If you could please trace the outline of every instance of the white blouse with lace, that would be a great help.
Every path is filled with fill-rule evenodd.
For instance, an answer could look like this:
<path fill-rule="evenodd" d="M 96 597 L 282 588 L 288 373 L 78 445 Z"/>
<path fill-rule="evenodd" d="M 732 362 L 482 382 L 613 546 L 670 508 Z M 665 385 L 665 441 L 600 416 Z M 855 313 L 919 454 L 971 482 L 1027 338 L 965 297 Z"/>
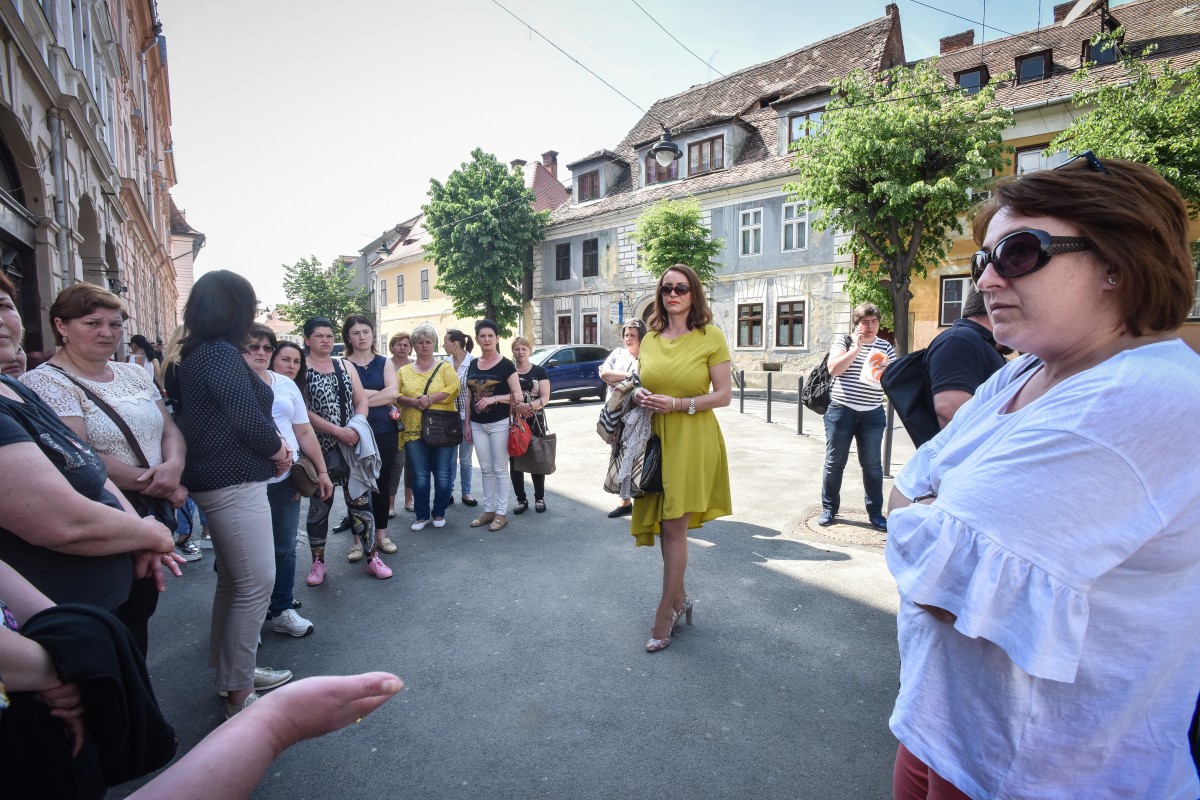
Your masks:
<path fill-rule="evenodd" d="M 1200 358 L 1178 339 L 1129 350 L 1064 381 L 1021 410 L 1005 414 L 1012 398 L 1035 370 L 1020 376 L 1026 358 L 1007 366 L 986 382 L 940 434 L 920 449 L 894 484 L 909 499 L 936 492 L 932 505 L 916 504 L 890 514 L 886 556 L 900 593 L 901 688 L 890 723 L 895 735 L 911 752 L 972 798 L 1189 798 L 1200 795 L 1186 737 L 1200 682 L 1200 522 Z M 958 618 L 947 624 L 917 605 L 945 608 Z"/>
<path fill-rule="evenodd" d="M 74 376 L 114 409 L 126 423 L 136 438 L 151 467 L 161 464 L 163 460 L 161 449 L 164 421 L 157 403 L 159 394 L 144 368 L 136 364 L 109 362 L 115 378 L 110 382 L 100 382 Z M 137 466 L 138 461 L 122 432 L 106 413 L 88 399 L 82 390 L 66 376 L 48 364 L 21 375 L 20 380 L 38 395 L 59 417 L 83 417 L 88 441 L 94 449 L 123 463 Z"/>

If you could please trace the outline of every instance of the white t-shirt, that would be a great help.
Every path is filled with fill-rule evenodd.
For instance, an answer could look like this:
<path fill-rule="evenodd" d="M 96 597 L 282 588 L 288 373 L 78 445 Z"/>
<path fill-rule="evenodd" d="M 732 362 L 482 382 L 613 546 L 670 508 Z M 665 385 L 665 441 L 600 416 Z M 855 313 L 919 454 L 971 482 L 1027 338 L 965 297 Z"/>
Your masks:
<path fill-rule="evenodd" d="M 1200 358 L 1178 339 L 1128 350 L 1064 381 L 1020 411 L 1002 413 L 1034 370 L 1021 374 L 1030 358 L 1017 359 L 990 378 L 937 436 L 921 448 L 894 484 L 909 499 L 937 492 L 933 505 L 916 504 L 889 514 L 887 560 L 900 592 L 901 690 L 889 724 L 897 737 L 911 752 L 972 798 L 1143 798 L 1196 800 L 1200 787 L 1186 738 L 1200 683 Z M 954 624 L 942 623 L 915 604 L 941 607 L 958 616 Z"/>
<path fill-rule="evenodd" d="M 303 398 L 296 384 L 289 378 L 269 370 L 268 375 L 272 380 L 273 395 L 272 414 L 276 427 L 285 439 L 293 454 L 293 463 L 299 458 L 300 450 L 293 426 L 297 424 L 309 424 L 309 418 Z M 282 476 L 270 479 L 268 483 L 277 483 L 287 479 L 290 475 L 290 471 Z"/>

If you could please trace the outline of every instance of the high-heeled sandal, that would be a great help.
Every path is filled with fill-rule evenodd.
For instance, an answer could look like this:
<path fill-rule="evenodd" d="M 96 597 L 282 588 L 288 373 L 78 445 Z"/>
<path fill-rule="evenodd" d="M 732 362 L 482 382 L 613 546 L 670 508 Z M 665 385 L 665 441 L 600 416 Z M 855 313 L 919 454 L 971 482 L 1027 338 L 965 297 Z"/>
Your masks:
<path fill-rule="evenodd" d="M 678 623 L 681 612 L 677 612 L 672 609 L 672 618 L 668 636 L 662 639 L 654 638 L 652 635 L 646 646 L 646 651 L 649 653 L 657 652 L 667 648 L 671 642 L 671 637 Z"/>

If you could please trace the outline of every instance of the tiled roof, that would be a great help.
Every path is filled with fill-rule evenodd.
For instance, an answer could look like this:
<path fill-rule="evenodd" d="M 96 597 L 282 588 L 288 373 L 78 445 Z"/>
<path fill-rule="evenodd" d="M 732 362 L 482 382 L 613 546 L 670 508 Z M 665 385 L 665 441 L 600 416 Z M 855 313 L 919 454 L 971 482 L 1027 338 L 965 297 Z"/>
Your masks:
<path fill-rule="evenodd" d="M 1047 79 L 1019 84 L 1009 81 L 998 89 L 996 103 L 1009 108 L 1069 96 L 1092 83 L 1124 80 L 1127 72 L 1119 63 L 1095 67 L 1088 84 L 1082 84 L 1070 78 L 1080 68 L 1084 42 L 1100 32 L 1100 12 L 1093 12 L 1082 17 L 1066 27 L 1059 24 L 961 49 L 942 56 L 939 62 L 939 71 L 952 80 L 955 73 L 986 65 L 991 77 L 1015 70 L 1017 57 L 1051 49 L 1052 69 Z M 1159 49 L 1150 59 L 1170 59 L 1176 68 L 1183 69 L 1200 61 L 1200 3 L 1183 0 L 1137 0 L 1112 8 L 1112 15 L 1125 29 L 1124 52 L 1139 54 L 1149 45 L 1158 43 Z"/>
<path fill-rule="evenodd" d="M 180 210 L 176 205 L 172 197 L 169 202 L 170 218 L 170 233 L 178 235 L 204 236 L 201 232 L 196 230 L 190 226 L 186 219 L 185 213 Z"/>
<path fill-rule="evenodd" d="M 601 149 L 565 165 L 568 170 L 586 162 L 600 158 L 613 159 L 617 157 L 615 153 L 607 149 Z"/>
<path fill-rule="evenodd" d="M 398 262 L 410 259 L 414 256 L 423 254 L 424 245 L 429 241 L 430 237 L 428 232 L 424 225 L 424 214 L 420 214 L 403 224 L 407 229 L 402 238 L 396 240 L 389 255 L 385 258 L 373 265 L 376 270 L 390 266 L 394 266 Z"/>
<path fill-rule="evenodd" d="M 536 196 L 532 207 L 534 211 L 551 210 L 559 206 L 569 198 L 569 194 L 566 189 L 541 162 L 535 162 L 526 168 L 525 184 Z"/>
<path fill-rule="evenodd" d="M 805 96 L 858 68 L 878 71 L 904 62 L 899 14 L 891 4 L 886 16 L 782 56 L 657 101 L 613 151 L 602 150 L 572 163 L 577 164 L 602 155 L 625 168 L 604 199 L 579 205 L 561 204 L 552 215 L 551 223 L 561 223 L 651 203 L 666 198 L 695 194 L 727 186 L 779 177 L 791 173 L 791 155 L 778 153 L 778 111 L 759 107 L 760 100 Z M 656 140 L 661 134 L 660 120 L 671 127 L 673 135 L 715 124 L 736 122 L 749 128 L 750 133 L 741 150 L 728 168 L 694 177 L 640 188 L 635 187 L 637 148 Z"/>

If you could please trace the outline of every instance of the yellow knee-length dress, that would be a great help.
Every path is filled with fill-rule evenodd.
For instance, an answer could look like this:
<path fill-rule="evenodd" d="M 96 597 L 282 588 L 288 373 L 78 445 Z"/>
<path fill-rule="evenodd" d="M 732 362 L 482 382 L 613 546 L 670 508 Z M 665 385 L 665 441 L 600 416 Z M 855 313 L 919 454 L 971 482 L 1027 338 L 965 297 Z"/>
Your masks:
<path fill-rule="evenodd" d="M 630 530 L 638 546 L 654 546 L 656 534 L 661 533 L 661 521 L 674 519 L 690 512 L 689 528 L 699 528 L 705 522 L 732 513 L 726 449 L 718 422 L 713 410 L 698 410 L 691 416 L 685 410 L 652 415 L 652 429 L 662 440 L 664 493 L 635 497 Z M 709 367 L 730 362 L 729 349 L 722 330 L 713 325 L 708 325 L 672 339 L 666 339 L 653 332 L 647 334 L 641 344 L 639 356 L 639 373 L 642 385 L 653 393 L 679 397 L 696 397 L 709 393 L 711 386 Z"/>

